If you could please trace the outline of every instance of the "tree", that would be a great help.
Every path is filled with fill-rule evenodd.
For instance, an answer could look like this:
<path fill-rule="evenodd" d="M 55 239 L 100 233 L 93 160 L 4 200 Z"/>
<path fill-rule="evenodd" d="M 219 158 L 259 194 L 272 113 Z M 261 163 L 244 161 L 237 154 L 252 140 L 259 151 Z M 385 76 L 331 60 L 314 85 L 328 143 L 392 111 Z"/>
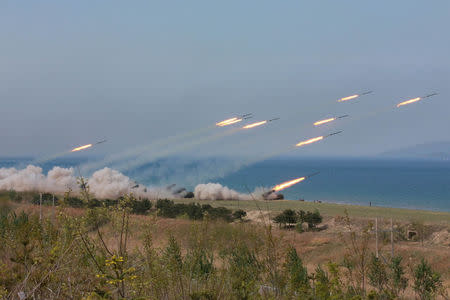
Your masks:
<path fill-rule="evenodd" d="M 289 282 L 289 286 L 292 292 L 298 293 L 307 294 L 310 289 L 309 280 L 307 270 L 303 263 L 301 259 L 298 255 L 296 250 L 294 247 L 290 247 L 287 254 L 285 266 L 288 277 Z"/>
<path fill-rule="evenodd" d="M 237 299 L 254 299 L 257 292 L 257 283 L 260 277 L 260 273 L 263 269 L 254 252 L 249 249 L 244 243 L 233 248 L 228 258 L 230 276 L 232 289 Z"/>
<path fill-rule="evenodd" d="M 393 296 L 398 297 L 406 288 L 408 283 L 408 279 L 404 276 L 405 273 L 402 266 L 401 267 L 402 257 L 400 256 L 395 256 L 397 257 L 393 257 L 389 266 L 390 270 L 390 291 Z"/>
<path fill-rule="evenodd" d="M 414 285 L 413 287 L 415 291 L 419 298 L 423 300 L 428 299 L 433 299 L 436 294 L 442 286 L 442 282 L 441 277 L 439 273 L 433 271 L 427 261 L 423 257 L 420 263 L 414 270 Z"/>
<path fill-rule="evenodd" d="M 368 268 L 368 278 L 371 285 L 377 289 L 379 295 L 383 294 L 385 290 L 385 287 L 388 282 L 388 277 L 385 266 L 378 257 L 377 257 L 372 253 Z"/>
<path fill-rule="evenodd" d="M 312 213 L 308 211 L 305 215 L 304 218 L 304 220 L 307 224 L 308 222 L 308 227 L 311 229 L 315 228 L 316 226 L 322 222 L 323 218 L 320 214 L 318 210 L 313 211 Z"/>
<path fill-rule="evenodd" d="M 286 227 L 288 223 L 289 224 L 296 224 L 298 220 L 298 217 L 295 211 L 291 209 L 286 209 L 288 210 L 284 210 L 282 213 L 278 215 L 273 219 L 275 223 L 282 224 Z"/>

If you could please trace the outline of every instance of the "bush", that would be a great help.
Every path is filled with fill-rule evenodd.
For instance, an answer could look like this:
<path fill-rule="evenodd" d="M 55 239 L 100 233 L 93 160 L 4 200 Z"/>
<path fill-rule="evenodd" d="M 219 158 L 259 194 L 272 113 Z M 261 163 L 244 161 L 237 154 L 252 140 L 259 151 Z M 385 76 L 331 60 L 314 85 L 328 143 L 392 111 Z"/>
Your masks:
<path fill-rule="evenodd" d="M 81 198 L 75 197 L 68 197 L 64 199 L 64 203 L 68 206 L 76 208 L 79 208 L 84 207 L 84 203 Z"/>
<path fill-rule="evenodd" d="M 207 211 L 209 215 L 210 218 L 214 220 L 219 219 L 229 222 L 233 221 L 232 211 L 231 210 L 224 207 L 219 207 L 215 208 L 212 208 Z"/>
<path fill-rule="evenodd" d="M 433 271 L 430 266 L 426 260 L 422 258 L 421 262 L 414 270 L 414 284 L 413 288 L 419 297 L 419 299 L 433 299 L 436 294 L 442 286 L 442 282 L 441 277 L 439 273 Z"/>
<path fill-rule="evenodd" d="M 96 230 L 102 226 L 108 223 L 111 219 L 106 208 L 91 208 L 93 209 L 88 209 L 84 217 L 85 226 L 90 230 Z"/>
<path fill-rule="evenodd" d="M 309 211 L 305 212 L 302 210 L 301 210 L 297 212 L 298 216 L 298 221 L 301 223 L 306 223 L 308 224 L 308 228 L 313 229 L 319 224 L 322 222 L 323 218 L 320 214 L 318 210 L 313 211 L 315 212 L 311 212 Z"/>
<path fill-rule="evenodd" d="M 147 199 L 137 200 L 133 199 L 129 205 L 131 206 L 131 212 L 134 214 L 139 214 L 144 215 L 148 213 L 152 206 L 152 203 Z"/>
<path fill-rule="evenodd" d="M 202 207 L 198 204 L 192 203 L 188 203 L 190 204 L 185 205 L 184 210 L 190 219 L 195 220 L 199 220 L 203 218 L 203 212 Z"/>
<path fill-rule="evenodd" d="M 298 233 L 302 233 L 304 232 L 303 225 L 302 223 L 297 223 L 295 227 L 295 229 Z"/>
<path fill-rule="evenodd" d="M 59 204 L 58 203 L 58 197 L 53 195 L 54 194 L 46 193 L 42 193 L 42 205 L 53 205 L 53 198 L 54 196 L 55 205 Z M 40 194 L 38 193 L 33 195 L 32 204 L 39 205 L 41 201 L 40 198 Z"/>
<path fill-rule="evenodd" d="M 8 192 L 8 196 L 11 201 L 16 202 L 20 202 L 22 201 L 22 197 L 19 193 L 14 190 L 9 190 Z"/>
<path fill-rule="evenodd" d="M 234 219 L 242 220 L 242 218 L 244 218 L 247 214 L 244 210 L 240 209 L 235 211 L 234 211 L 232 215 Z"/>
<path fill-rule="evenodd" d="M 286 227 L 288 223 L 289 224 L 296 224 L 298 220 L 298 217 L 295 211 L 291 209 L 286 209 L 288 210 L 284 210 L 282 213 L 278 215 L 273 219 L 275 223 L 282 224 Z"/>
<path fill-rule="evenodd" d="M 197 203 L 188 203 L 190 204 L 179 203 L 175 204 L 173 201 L 165 199 L 161 199 L 156 202 L 157 214 L 160 216 L 168 218 L 175 218 L 182 215 L 186 215 L 189 219 L 194 220 L 199 220 L 203 219 L 204 215 L 207 213 L 210 219 L 222 219 L 228 222 L 233 221 L 232 211 L 224 207 L 219 207 L 215 208 L 210 205 L 201 205 Z"/>
<path fill-rule="evenodd" d="M 89 208 L 102 207 L 102 201 L 99 200 L 95 198 L 91 199 L 89 199 L 87 206 Z"/>
<path fill-rule="evenodd" d="M 163 217 L 170 218 L 174 218 L 178 215 L 177 214 L 174 207 L 175 206 L 173 201 L 166 199 L 159 199 L 156 204 L 157 212 L 158 215 Z"/>
<path fill-rule="evenodd" d="M 290 247 L 287 254 L 285 266 L 286 272 L 288 277 L 289 287 L 292 292 L 297 293 L 303 294 L 307 294 L 310 288 L 309 279 L 307 269 L 303 264 L 302 260 L 298 255 L 294 247 Z"/>

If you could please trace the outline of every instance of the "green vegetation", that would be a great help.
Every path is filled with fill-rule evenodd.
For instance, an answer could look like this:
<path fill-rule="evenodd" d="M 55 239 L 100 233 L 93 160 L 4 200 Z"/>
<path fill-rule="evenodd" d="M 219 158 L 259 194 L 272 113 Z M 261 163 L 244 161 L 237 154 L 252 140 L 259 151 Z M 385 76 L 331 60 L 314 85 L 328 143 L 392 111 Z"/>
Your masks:
<path fill-rule="evenodd" d="M 116 200 L 94 200 L 86 192 L 79 200 L 84 209 L 70 209 L 66 199 L 76 199 L 68 193 L 60 201 L 55 216 L 44 214 L 41 219 L 37 213 L 15 212 L 12 208 L 18 204 L 8 201 L 10 195 L 0 196 L 0 263 L 0 299 L 15 298 L 19 293 L 31 299 L 280 299 L 402 299 L 409 290 L 408 299 L 414 294 L 421 299 L 433 299 L 446 293 L 440 274 L 425 260 L 405 260 L 400 256 L 377 258 L 368 243 L 374 225 L 355 226 L 347 214 L 345 221 L 347 228 L 340 233 L 340 241 L 345 247 L 345 254 L 329 259 L 328 263 L 316 264 L 311 262 L 298 252 L 291 241 L 273 233 L 281 232 L 298 237 L 320 234 L 316 232 L 300 235 L 295 232 L 278 231 L 269 225 L 240 222 L 228 223 L 232 220 L 241 220 L 247 214 L 242 208 L 233 212 L 229 207 L 219 207 L 206 203 L 179 203 L 169 200 L 159 200 L 153 209 L 151 204 L 128 195 Z M 320 211 L 291 210 L 282 212 L 279 223 L 310 223 L 313 229 L 323 220 Z M 142 212 L 148 216 L 135 215 Z"/>
<path fill-rule="evenodd" d="M 346 211 L 351 217 L 358 218 L 393 218 L 399 221 L 413 221 L 431 223 L 450 224 L 450 212 L 429 211 L 421 210 L 406 209 L 383 207 L 353 205 L 329 203 L 318 203 L 299 201 L 287 200 L 265 201 L 250 201 L 218 200 L 212 201 L 206 200 L 184 199 L 180 200 L 173 200 L 177 203 L 182 203 L 197 202 L 201 204 L 208 204 L 215 207 L 222 206 L 231 209 L 242 209 L 246 211 L 255 211 L 262 210 L 274 212 L 281 212 L 287 209 L 297 210 L 312 211 L 318 210 L 324 216 L 329 216 L 333 217 L 339 215 L 344 215 Z"/>
<path fill-rule="evenodd" d="M 273 220 L 274 222 L 284 226 L 284 228 L 292 226 L 296 227 L 298 232 L 303 232 L 303 226 L 302 228 L 303 223 L 308 224 L 308 230 L 314 230 L 317 225 L 321 223 L 323 219 L 318 210 L 316 210 L 313 212 L 300 210 L 296 212 L 291 209 L 287 209 L 281 213 L 276 216 Z"/>
<path fill-rule="evenodd" d="M 241 219 L 246 213 L 241 210 L 235 211 L 234 213 L 229 209 L 222 207 L 213 207 L 207 204 L 201 205 L 197 203 L 179 203 L 175 204 L 172 200 L 162 199 L 157 201 L 156 207 L 157 209 L 157 215 L 168 218 L 175 218 L 183 215 L 187 217 L 192 220 L 201 220 L 206 216 L 210 219 L 215 220 L 220 219 L 229 222 L 233 221 L 235 219 Z"/>

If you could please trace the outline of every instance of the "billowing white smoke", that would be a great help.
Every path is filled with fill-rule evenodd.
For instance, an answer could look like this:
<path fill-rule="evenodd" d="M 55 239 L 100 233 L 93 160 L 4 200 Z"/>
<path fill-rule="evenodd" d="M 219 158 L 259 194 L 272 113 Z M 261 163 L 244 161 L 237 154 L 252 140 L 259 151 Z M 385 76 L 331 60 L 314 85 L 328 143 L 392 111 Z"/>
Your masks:
<path fill-rule="evenodd" d="M 89 183 L 90 191 L 94 193 L 98 198 L 106 198 L 115 199 L 125 194 L 129 193 L 131 188 L 133 184 L 128 177 L 117 171 L 109 168 L 104 168 L 94 173 L 87 183 Z"/>
<path fill-rule="evenodd" d="M 73 175 L 74 171 L 73 168 L 67 168 L 55 167 L 48 172 L 45 188 L 44 190 L 57 194 L 61 194 L 68 190 L 68 189 L 75 190 L 77 189 L 77 180 Z"/>
<path fill-rule="evenodd" d="M 236 191 L 217 183 L 209 183 L 205 184 L 200 184 L 195 187 L 194 191 L 195 199 L 202 200 L 251 200 L 251 196 L 247 194 L 242 194 Z"/>
<path fill-rule="evenodd" d="M 38 167 L 30 165 L 22 170 L 18 170 L 14 168 L 0 168 L 0 190 L 9 190 L 13 189 L 17 191 L 27 191 L 38 190 L 40 191 L 46 188 L 46 177 L 42 173 L 42 169 Z"/>
<path fill-rule="evenodd" d="M 0 190 L 32 191 L 53 193 L 56 194 L 61 194 L 70 189 L 75 193 L 79 192 L 79 187 L 77 183 L 77 178 L 75 177 L 73 168 L 67 168 L 55 167 L 47 173 L 47 177 L 43 172 L 42 168 L 30 165 L 20 171 L 14 168 L 0 168 Z M 148 188 L 142 185 L 136 186 L 128 177 L 117 171 L 108 168 L 104 168 L 94 173 L 88 180 L 90 191 L 94 196 L 101 199 L 106 198 L 110 198 L 115 199 L 128 193 L 133 192 L 134 195 L 151 199 L 164 198 L 176 198 L 173 194 L 165 189 L 152 188 Z"/>
<path fill-rule="evenodd" d="M 277 198 L 277 193 L 268 193 L 272 190 L 262 187 L 258 187 L 250 194 L 243 194 L 217 183 L 208 183 L 206 184 L 200 184 L 195 187 L 194 191 L 195 199 L 202 200 L 273 200 Z"/>

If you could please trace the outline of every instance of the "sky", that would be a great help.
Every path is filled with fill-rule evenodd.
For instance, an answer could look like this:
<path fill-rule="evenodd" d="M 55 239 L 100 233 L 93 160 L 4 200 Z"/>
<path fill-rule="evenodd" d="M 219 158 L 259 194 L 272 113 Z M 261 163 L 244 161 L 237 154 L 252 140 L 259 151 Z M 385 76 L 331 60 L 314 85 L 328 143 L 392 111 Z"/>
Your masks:
<path fill-rule="evenodd" d="M 278 117 L 282 119 L 251 131 L 239 131 L 189 146 L 180 146 L 175 142 L 164 147 L 177 149 L 177 154 L 213 156 L 217 155 L 246 156 L 284 153 L 285 149 L 291 147 L 289 155 L 368 156 L 419 144 L 449 140 L 450 44 L 450 1 L 233 1 L 0 1 L 0 156 L 46 156 L 104 139 L 109 141 L 85 152 L 91 155 L 111 155 L 175 135 L 209 127 L 218 121 L 246 113 L 254 113 L 253 122 Z M 301 149 L 291 148 L 299 141 L 339 130 L 343 133 Z M 434 92 L 441 93 L 427 100 L 398 109 L 393 109 L 398 102 Z M 316 120 L 342 114 L 351 116 L 319 129 L 310 125 Z M 337 103 L 336 99 L 369 90 L 373 93 L 350 103 Z M 222 134 L 226 129 L 211 129 L 207 134 Z"/>

